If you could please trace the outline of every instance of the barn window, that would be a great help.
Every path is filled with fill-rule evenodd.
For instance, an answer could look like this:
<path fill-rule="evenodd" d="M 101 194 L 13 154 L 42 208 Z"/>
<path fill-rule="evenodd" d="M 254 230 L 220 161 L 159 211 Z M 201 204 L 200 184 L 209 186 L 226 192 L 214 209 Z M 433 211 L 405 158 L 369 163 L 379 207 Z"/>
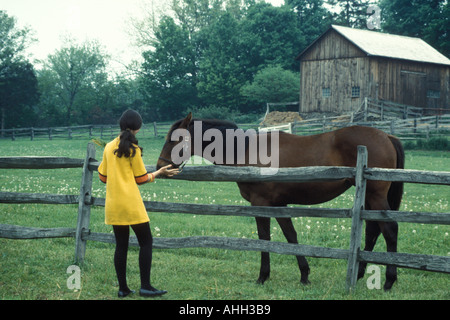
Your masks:
<path fill-rule="evenodd" d="M 351 97 L 354 98 L 360 97 L 360 87 L 358 86 L 353 86 L 351 90 Z"/>
<path fill-rule="evenodd" d="M 331 92 L 330 88 L 322 88 L 322 97 L 329 97 L 331 96 Z"/>
<path fill-rule="evenodd" d="M 434 98 L 439 99 L 440 97 L 440 91 L 436 90 L 427 90 L 427 98 Z"/>

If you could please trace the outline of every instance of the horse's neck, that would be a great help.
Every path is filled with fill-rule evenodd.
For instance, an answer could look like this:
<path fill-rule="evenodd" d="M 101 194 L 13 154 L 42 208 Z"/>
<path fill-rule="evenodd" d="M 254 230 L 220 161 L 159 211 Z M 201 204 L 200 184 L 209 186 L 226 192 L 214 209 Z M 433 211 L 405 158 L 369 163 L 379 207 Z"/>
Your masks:
<path fill-rule="evenodd" d="M 193 126 L 189 127 L 189 132 L 191 136 L 192 141 L 191 148 L 191 156 L 198 156 L 203 158 L 215 164 L 225 164 L 226 152 L 226 130 L 229 129 L 235 130 L 237 128 L 228 128 L 224 127 L 218 128 L 211 126 L 210 123 L 206 122 L 206 125 L 202 125 L 201 137 L 197 136 L 201 133 L 200 132 L 197 127 L 195 131 Z M 223 155 L 222 163 L 216 163 L 216 159 L 208 152 L 205 153 L 205 151 L 211 143 L 215 143 L 215 152 L 221 151 Z M 220 133 L 222 144 L 221 144 L 214 140 L 215 138 L 215 134 L 213 140 L 214 141 L 204 140 L 205 132 L 212 129 L 216 134 Z M 197 146 L 200 144 L 201 147 Z"/>
<path fill-rule="evenodd" d="M 258 140 L 261 135 L 255 132 L 241 131 L 243 135 L 238 138 L 232 136 L 233 141 L 226 141 L 231 138 L 231 137 L 227 136 L 226 129 L 236 130 L 236 128 L 222 128 L 216 132 L 217 135 L 220 130 L 220 135 L 221 143 L 216 142 L 215 137 L 210 141 L 204 141 L 205 132 L 209 129 L 216 129 L 215 128 L 208 127 L 202 131 L 201 137 L 195 136 L 193 128 L 190 132 L 193 143 L 191 146 L 191 156 L 195 155 L 203 158 L 215 164 L 234 166 L 251 165 L 257 165 L 259 162 L 258 156 L 259 144 Z M 227 154 L 233 156 L 232 160 L 227 158 Z M 249 162 L 249 158 L 253 158 L 254 162 Z M 210 153 L 214 149 L 214 156 Z M 252 152 L 252 155 L 248 155 L 248 152 Z M 218 156 L 219 152 L 223 157 Z M 214 146 L 210 145 L 214 142 Z M 232 151 L 228 148 L 234 149 Z M 256 157 L 255 160 L 252 156 Z M 195 134 L 199 134 L 197 131 Z M 201 147 L 198 146 L 200 143 Z"/>

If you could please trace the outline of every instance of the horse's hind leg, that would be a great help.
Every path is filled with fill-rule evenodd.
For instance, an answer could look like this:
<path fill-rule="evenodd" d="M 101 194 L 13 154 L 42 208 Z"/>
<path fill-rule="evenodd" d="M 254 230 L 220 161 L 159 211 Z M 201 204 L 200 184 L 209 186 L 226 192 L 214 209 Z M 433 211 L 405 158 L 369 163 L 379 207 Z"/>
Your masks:
<path fill-rule="evenodd" d="M 278 222 L 289 244 L 290 243 L 294 243 L 298 245 L 297 234 L 290 218 L 277 218 L 277 222 Z M 301 283 L 305 284 L 309 284 L 308 276 L 310 271 L 308 263 L 305 257 L 300 255 L 296 256 L 301 274 Z"/>
<path fill-rule="evenodd" d="M 379 228 L 385 239 L 387 250 L 387 252 L 397 252 L 398 226 L 397 222 L 378 222 Z M 382 196 L 383 193 L 377 193 L 375 192 L 371 193 L 367 192 L 367 199 L 366 203 L 371 210 L 391 210 L 386 196 Z M 385 291 L 389 290 L 397 279 L 397 267 L 392 265 L 387 265 L 386 274 L 386 280 L 384 286 Z"/>
<path fill-rule="evenodd" d="M 397 252 L 398 227 L 398 223 L 394 221 L 395 222 L 381 222 L 379 223 L 381 231 L 385 239 L 386 244 L 387 248 L 387 252 Z M 397 279 L 397 267 L 392 265 L 387 265 L 386 274 L 386 281 L 384 287 L 384 291 L 390 290 L 392 286 Z"/>
<path fill-rule="evenodd" d="M 270 274 L 270 257 L 269 252 L 261 252 L 261 261 L 260 274 L 257 283 L 262 284 L 269 278 Z M 270 241 L 270 218 L 260 218 L 256 218 L 258 234 L 260 240 L 266 240 Z"/>
<path fill-rule="evenodd" d="M 372 251 L 381 232 L 378 222 L 366 220 L 365 239 L 365 246 L 364 251 Z M 367 263 L 365 262 L 360 262 L 359 265 L 358 279 L 362 278 L 364 275 L 366 269 Z"/>

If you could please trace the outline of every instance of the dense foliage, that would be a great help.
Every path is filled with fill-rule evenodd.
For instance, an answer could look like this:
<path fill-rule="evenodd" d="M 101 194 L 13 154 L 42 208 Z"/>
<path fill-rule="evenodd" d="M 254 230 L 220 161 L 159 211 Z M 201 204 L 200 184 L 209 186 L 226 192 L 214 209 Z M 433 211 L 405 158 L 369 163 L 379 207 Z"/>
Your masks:
<path fill-rule="evenodd" d="M 15 18 L 0 10 L 0 104 L 1 128 L 68 125 L 95 123 L 114 123 L 125 108 L 134 108 L 141 112 L 145 122 L 173 120 L 184 116 L 188 110 L 221 111 L 222 116 L 262 115 L 266 102 L 289 102 L 298 100 L 299 84 L 299 66 L 296 56 L 327 29 L 331 23 L 366 29 L 371 13 L 366 10 L 369 5 L 378 4 L 381 9 L 381 31 L 422 38 L 444 54 L 449 55 L 449 3 L 445 0 L 423 0 L 419 1 L 391 0 L 372 1 L 368 0 L 286 0 L 283 6 L 277 7 L 259 0 L 170 0 L 170 10 L 158 16 L 153 15 L 134 24 L 137 45 L 142 49 L 143 62 L 129 74 L 110 74 L 108 67 L 110 58 L 98 41 L 89 41 L 82 43 L 69 39 L 36 68 L 24 53 L 27 46 L 33 40 L 28 29 L 19 29 Z"/>

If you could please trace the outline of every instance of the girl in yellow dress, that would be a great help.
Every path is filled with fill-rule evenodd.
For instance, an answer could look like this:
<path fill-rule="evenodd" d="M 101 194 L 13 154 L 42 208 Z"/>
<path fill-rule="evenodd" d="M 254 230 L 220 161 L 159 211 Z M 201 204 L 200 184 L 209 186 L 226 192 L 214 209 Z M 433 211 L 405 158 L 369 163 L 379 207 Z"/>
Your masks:
<path fill-rule="evenodd" d="M 139 256 L 139 262 L 141 286 L 140 295 L 150 297 L 164 294 L 168 291 L 154 289 L 150 283 L 150 276 L 152 257 L 152 245 L 153 241 L 149 224 L 149 218 L 139 191 L 138 185 L 154 181 L 157 176 L 162 175 L 170 177 L 178 173 L 179 169 L 170 169 L 171 165 L 165 166 L 152 173 L 148 173 L 142 160 L 142 148 L 138 146 L 136 135 L 142 125 L 142 119 L 138 112 L 131 110 L 126 110 L 120 119 L 121 135 L 105 146 L 103 158 L 98 170 L 100 180 L 106 184 L 105 223 L 113 226 L 116 243 L 114 258 L 114 263 L 119 285 L 118 297 L 124 297 L 134 292 L 127 287 L 126 269 L 129 235 L 129 226 L 135 233 L 140 247 Z"/>

